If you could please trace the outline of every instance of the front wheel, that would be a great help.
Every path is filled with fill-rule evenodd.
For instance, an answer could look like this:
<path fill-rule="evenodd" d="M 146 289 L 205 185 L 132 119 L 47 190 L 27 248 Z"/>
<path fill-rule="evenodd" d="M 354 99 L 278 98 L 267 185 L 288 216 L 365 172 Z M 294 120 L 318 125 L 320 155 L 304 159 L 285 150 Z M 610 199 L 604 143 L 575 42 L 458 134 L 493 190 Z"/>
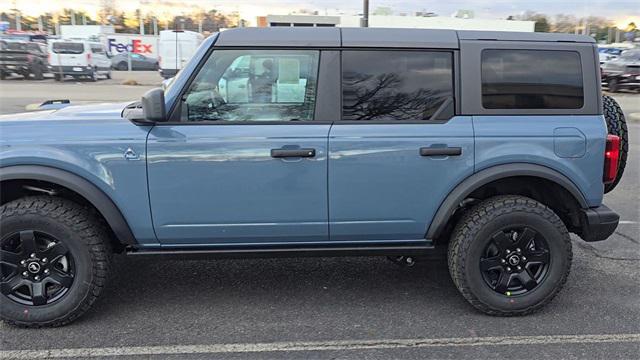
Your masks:
<path fill-rule="evenodd" d="M 60 326 L 69 323 L 87 311 L 98 297 L 106 283 L 110 262 L 109 240 L 105 236 L 106 232 L 102 224 L 88 209 L 68 200 L 49 196 L 36 196 L 18 199 L 0 206 L 0 260 L 1 264 L 0 283 L 0 318 L 10 324 L 26 327 Z"/>
<path fill-rule="evenodd" d="M 469 303 L 479 310 L 490 315 L 509 316 L 530 314 L 540 309 L 550 302 L 561 289 L 566 281 L 571 267 L 572 253 L 570 238 L 567 229 L 560 219 L 551 209 L 536 201 L 522 196 L 497 196 L 482 202 L 464 214 L 455 228 L 449 245 L 448 260 L 450 273 L 457 288 Z"/>

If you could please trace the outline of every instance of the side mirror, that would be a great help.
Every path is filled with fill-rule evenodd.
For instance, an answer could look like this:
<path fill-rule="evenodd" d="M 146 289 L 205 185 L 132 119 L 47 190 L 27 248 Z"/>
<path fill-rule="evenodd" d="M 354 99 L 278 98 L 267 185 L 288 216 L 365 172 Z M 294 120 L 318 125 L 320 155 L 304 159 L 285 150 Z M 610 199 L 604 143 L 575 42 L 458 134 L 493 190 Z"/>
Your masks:
<path fill-rule="evenodd" d="M 159 88 L 155 88 L 148 91 L 143 95 L 141 101 L 145 120 L 151 121 L 158 122 L 166 121 L 166 113 L 164 97 L 164 93 L 163 89 Z"/>

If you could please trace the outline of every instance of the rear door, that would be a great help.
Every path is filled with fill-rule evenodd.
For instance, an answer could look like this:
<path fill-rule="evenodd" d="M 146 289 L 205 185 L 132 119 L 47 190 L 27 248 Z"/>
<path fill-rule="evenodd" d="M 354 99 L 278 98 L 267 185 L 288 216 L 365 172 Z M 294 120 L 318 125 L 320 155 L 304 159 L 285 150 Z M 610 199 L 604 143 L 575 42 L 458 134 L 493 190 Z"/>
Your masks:
<path fill-rule="evenodd" d="M 315 122 L 316 96 L 320 52 L 316 50 L 265 50 L 235 49 L 231 50 L 215 50 L 184 93 L 174 123 L 160 123 L 151 130 L 148 140 L 148 170 L 149 192 L 155 231 L 162 245 L 274 245 L 294 242 L 315 243 L 328 241 L 327 168 L 327 141 L 330 123 Z"/>
<path fill-rule="evenodd" d="M 427 229 L 441 202 L 456 184 L 473 173 L 474 146 L 471 116 L 455 116 L 454 51 L 442 50 L 345 50 L 342 54 L 342 119 L 332 126 L 329 141 L 329 214 L 331 241 L 356 241 L 379 242 L 383 241 L 424 242 Z"/>
<path fill-rule="evenodd" d="M 53 65 L 60 66 L 64 66 L 83 67 L 88 65 L 87 54 L 90 50 L 85 48 L 85 44 L 81 42 L 75 42 L 57 41 L 52 44 L 51 59 Z"/>

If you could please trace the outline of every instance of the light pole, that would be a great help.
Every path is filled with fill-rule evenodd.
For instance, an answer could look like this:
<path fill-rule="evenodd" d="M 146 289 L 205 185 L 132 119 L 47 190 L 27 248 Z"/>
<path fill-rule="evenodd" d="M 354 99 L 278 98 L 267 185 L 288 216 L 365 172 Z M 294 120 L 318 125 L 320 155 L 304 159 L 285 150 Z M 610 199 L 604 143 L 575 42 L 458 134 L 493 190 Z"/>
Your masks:
<path fill-rule="evenodd" d="M 363 15 L 361 21 L 361 27 L 368 27 L 369 25 L 369 1 L 367 0 L 363 0 Z"/>

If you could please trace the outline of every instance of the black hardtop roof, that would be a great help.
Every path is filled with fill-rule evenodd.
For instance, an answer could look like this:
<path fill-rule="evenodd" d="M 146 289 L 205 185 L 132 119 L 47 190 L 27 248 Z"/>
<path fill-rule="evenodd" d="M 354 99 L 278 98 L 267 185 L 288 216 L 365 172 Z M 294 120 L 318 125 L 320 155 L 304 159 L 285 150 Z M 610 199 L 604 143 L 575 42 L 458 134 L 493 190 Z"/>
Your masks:
<path fill-rule="evenodd" d="M 459 48 L 460 41 L 490 40 L 499 41 L 530 42 L 558 42 L 595 43 L 594 38 L 584 35 L 553 33 L 518 32 L 496 31 L 480 31 L 432 29 L 369 28 L 335 28 L 293 27 L 269 27 L 265 28 L 240 28 L 232 29 L 221 32 L 214 46 L 229 46 L 236 47 L 249 46 L 272 47 L 290 46 L 301 47 L 362 47 L 395 48 Z"/>

